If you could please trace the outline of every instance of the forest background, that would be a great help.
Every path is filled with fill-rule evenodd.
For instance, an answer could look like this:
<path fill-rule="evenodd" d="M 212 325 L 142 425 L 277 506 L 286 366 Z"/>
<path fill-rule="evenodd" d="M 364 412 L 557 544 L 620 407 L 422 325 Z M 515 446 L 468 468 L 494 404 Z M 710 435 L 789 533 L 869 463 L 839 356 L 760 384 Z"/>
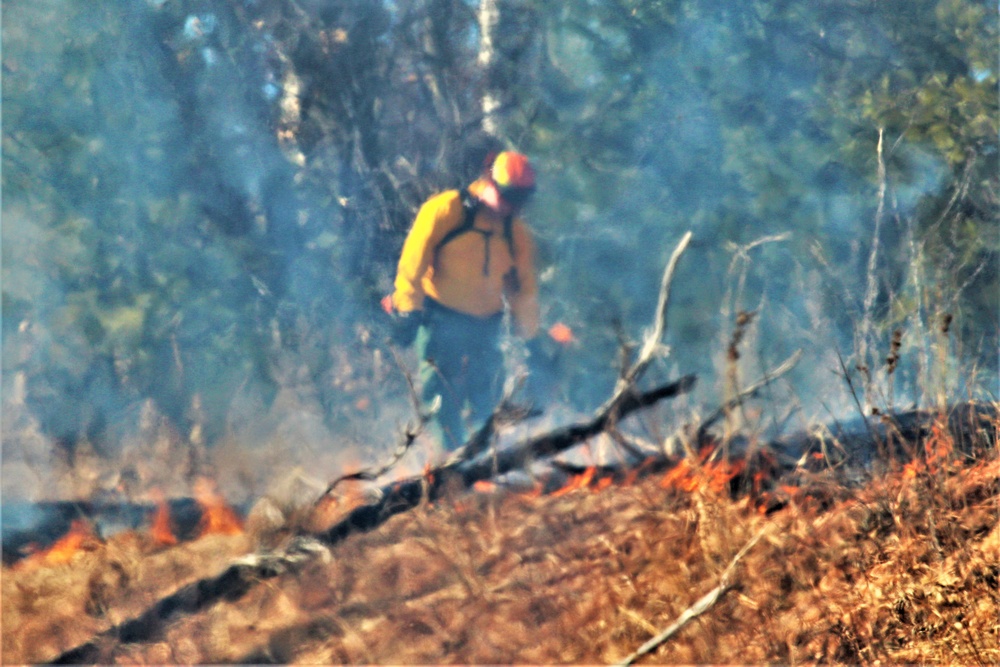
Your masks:
<path fill-rule="evenodd" d="M 700 373 L 699 389 L 687 409 L 716 404 L 734 382 L 725 353 L 740 313 L 753 311 L 738 368 L 749 377 L 802 348 L 804 359 L 785 384 L 773 387 L 771 427 L 932 400 L 940 395 L 996 399 L 1000 319 L 998 127 L 998 25 L 996 5 L 972 0 L 849 0 L 806 4 L 779 0 L 579 0 L 569 3 L 514 0 L 3 0 L 3 495 L 31 495 L 47 487 L 46 471 L 88 455 L 113 460 L 157 423 L 190 448 L 193 470 L 222 442 L 245 452 L 282 442 L 301 466 L 332 448 L 380 458 L 409 414 L 405 377 L 391 355 L 377 301 L 389 291 L 399 248 L 419 204 L 433 191 L 466 184 L 479 170 L 486 135 L 529 154 L 538 166 L 540 189 L 526 214 L 539 239 L 543 322 L 569 324 L 577 338 L 563 353 L 558 405 L 589 412 L 607 396 L 619 372 L 621 343 L 637 338 L 654 310 L 660 273 L 676 241 L 689 228 L 695 237 L 676 278 L 667 344 L 674 351 L 651 374 Z"/>

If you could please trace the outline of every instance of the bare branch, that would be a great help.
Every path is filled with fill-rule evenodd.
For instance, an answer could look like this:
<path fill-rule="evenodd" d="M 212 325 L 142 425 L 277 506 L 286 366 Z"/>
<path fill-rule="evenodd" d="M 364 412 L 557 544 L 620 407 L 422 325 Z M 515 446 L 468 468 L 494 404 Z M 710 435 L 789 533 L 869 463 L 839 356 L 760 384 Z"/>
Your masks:
<path fill-rule="evenodd" d="M 440 396 L 426 411 L 422 408 L 420 398 L 411 374 L 406 368 L 395 348 L 390 348 L 395 361 L 405 377 L 417 419 L 417 424 L 408 424 L 401 440 L 397 445 L 391 456 L 380 466 L 342 475 L 331 482 L 324 491 L 314 502 L 314 506 L 318 506 L 340 483 L 347 481 L 375 481 L 394 467 L 410 449 L 428 422 L 440 408 Z"/>
<path fill-rule="evenodd" d="M 633 391 L 635 383 L 643 373 L 660 348 L 660 342 L 666 330 L 669 300 L 671 284 L 678 260 L 688 245 L 692 237 L 692 231 L 687 231 L 673 252 L 663 274 L 652 329 L 647 332 L 637 360 L 620 378 L 613 394 L 597 411 L 598 415 L 612 413 L 621 402 L 626 394 Z"/>
<path fill-rule="evenodd" d="M 765 531 L 761 530 L 735 555 L 721 576 L 718 585 L 706 594 L 687 609 L 669 626 L 665 630 L 648 641 L 632 654 L 617 665 L 622 667 L 634 664 L 639 659 L 655 650 L 666 642 L 684 627 L 687 623 L 712 607 L 733 585 L 733 574 L 738 563 L 760 539 Z"/>
<path fill-rule="evenodd" d="M 778 379 L 792 369 L 799 361 L 802 355 L 802 351 L 798 350 L 776 367 L 766 372 L 760 380 L 748 387 L 716 409 L 713 413 L 702 421 L 698 428 L 696 441 L 701 441 L 709 428 L 730 410 L 744 401 L 755 396 L 763 388 Z"/>

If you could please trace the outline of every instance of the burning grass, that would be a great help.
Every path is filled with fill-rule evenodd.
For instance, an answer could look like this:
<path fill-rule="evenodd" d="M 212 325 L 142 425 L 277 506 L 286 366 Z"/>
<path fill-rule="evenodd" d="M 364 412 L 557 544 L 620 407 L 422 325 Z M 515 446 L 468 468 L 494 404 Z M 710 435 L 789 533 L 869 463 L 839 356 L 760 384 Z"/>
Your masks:
<path fill-rule="evenodd" d="M 736 568 L 735 588 L 648 658 L 659 663 L 799 663 L 804 662 L 997 664 L 1000 660 L 997 617 L 1000 540 L 997 518 L 1000 466 L 995 447 L 974 457 L 957 455 L 940 430 L 917 463 L 899 465 L 859 487 L 846 487 L 832 470 L 798 471 L 793 480 L 772 480 L 766 491 L 755 476 L 736 465 L 699 456 L 660 474 L 612 482 L 589 469 L 556 493 L 513 493 L 489 484 L 395 517 L 375 531 L 350 538 L 297 573 L 269 579 L 236 600 L 220 603 L 165 625 L 151 644 L 107 643 L 102 662 L 141 663 L 273 662 L 278 663 L 604 663 L 622 660 L 715 586 L 731 557 L 755 534 L 762 537 Z M 3 570 L 3 646 L 5 663 L 42 662 L 139 613 L 180 586 L 221 571 L 231 559 L 251 549 L 246 536 L 217 534 L 173 545 L 150 534 L 126 533 L 105 541 L 75 531 L 62 542 L 58 556 Z M 61 550 L 71 539 L 80 541 L 68 553 Z M 206 485 L 205 502 L 219 497 Z"/>

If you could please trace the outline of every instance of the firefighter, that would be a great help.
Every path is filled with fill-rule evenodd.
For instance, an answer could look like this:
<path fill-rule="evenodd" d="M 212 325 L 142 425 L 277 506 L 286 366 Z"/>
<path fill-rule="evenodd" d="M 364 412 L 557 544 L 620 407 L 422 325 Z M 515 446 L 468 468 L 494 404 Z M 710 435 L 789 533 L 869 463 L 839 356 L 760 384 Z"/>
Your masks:
<path fill-rule="evenodd" d="M 466 438 L 464 411 L 469 410 L 469 422 L 477 428 L 487 419 L 502 395 L 504 361 L 500 346 L 504 309 L 508 304 L 516 333 L 527 341 L 529 368 L 540 367 L 545 354 L 538 334 L 539 320 L 534 244 L 530 230 L 518 215 L 535 190 L 535 171 L 526 156 L 516 151 L 502 151 L 492 159 L 480 177 L 464 189 L 446 191 L 433 196 L 421 206 L 401 251 L 393 292 L 382 304 L 394 317 L 393 340 L 404 348 L 415 341 L 420 361 L 421 400 L 430 406 L 439 396 L 441 403 L 432 424 L 440 443 L 450 452 L 463 444 Z"/>

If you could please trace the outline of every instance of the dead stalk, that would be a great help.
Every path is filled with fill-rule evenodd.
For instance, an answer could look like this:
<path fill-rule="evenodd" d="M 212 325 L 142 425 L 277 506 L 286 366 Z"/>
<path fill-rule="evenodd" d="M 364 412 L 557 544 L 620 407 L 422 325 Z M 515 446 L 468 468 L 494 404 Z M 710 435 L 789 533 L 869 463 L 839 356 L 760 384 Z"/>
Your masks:
<path fill-rule="evenodd" d="M 611 398 L 598 410 L 598 414 L 610 414 L 614 412 L 625 396 L 633 391 L 635 383 L 643 373 L 661 347 L 661 341 L 666 330 L 668 309 L 671 284 L 678 260 L 687 247 L 692 237 L 692 232 L 688 231 L 684 235 L 673 252 L 663 274 L 652 329 L 647 332 L 637 359 L 633 365 L 625 371 L 619 380 Z"/>
<path fill-rule="evenodd" d="M 617 665 L 621 667 L 631 665 L 658 648 L 676 634 L 690 621 L 708 610 L 734 585 L 733 576 L 738 563 L 756 544 L 765 533 L 765 528 L 752 537 L 747 543 L 733 558 L 721 576 L 718 585 L 706 594 L 687 609 L 669 626 L 659 634 L 648 641 L 632 654 Z"/>
<path fill-rule="evenodd" d="M 762 378 L 748 387 L 740 391 L 700 422 L 697 431 L 696 442 L 701 441 L 705 437 L 707 430 L 723 417 L 738 404 L 755 396 L 762 389 L 781 377 L 792 369 L 798 362 L 802 354 L 802 350 L 797 350 L 778 366 L 764 373 Z"/>
<path fill-rule="evenodd" d="M 887 184 L 886 168 L 883 149 L 884 143 L 884 128 L 878 128 L 877 157 L 878 181 L 878 199 L 874 222 L 872 244 L 868 259 L 866 276 L 867 281 L 863 304 L 862 320 L 858 337 L 858 365 L 869 367 L 868 348 L 873 326 L 873 310 L 875 301 L 878 295 L 878 284 L 876 275 L 881 227 L 884 215 Z M 867 376 L 865 381 L 864 392 L 866 409 L 871 407 L 871 377 Z"/>

